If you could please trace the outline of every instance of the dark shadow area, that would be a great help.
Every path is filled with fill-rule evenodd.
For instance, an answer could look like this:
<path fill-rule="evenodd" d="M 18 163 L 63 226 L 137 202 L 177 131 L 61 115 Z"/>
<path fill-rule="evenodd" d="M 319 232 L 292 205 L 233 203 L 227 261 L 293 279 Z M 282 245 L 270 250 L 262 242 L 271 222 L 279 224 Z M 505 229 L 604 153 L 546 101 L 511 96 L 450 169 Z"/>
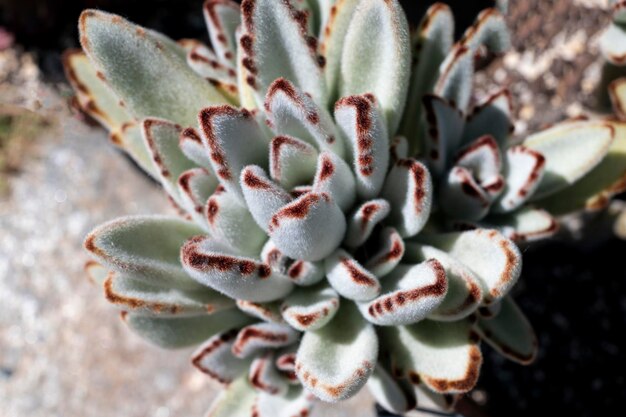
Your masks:
<path fill-rule="evenodd" d="M 525 252 L 523 275 L 520 281 L 516 299 L 537 332 L 540 348 L 538 360 L 532 366 L 524 367 L 505 360 L 490 348 L 484 347 L 485 362 L 478 388 L 487 391 L 489 416 L 518 416 L 541 415 L 550 410 L 559 410 L 559 415 L 570 415 L 579 417 L 609 414 L 621 405 L 626 388 L 625 376 L 626 358 L 623 353 L 626 322 L 626 265 L 619 261 L 626 252 L 626 242 L 614 239 L 587 251 L 566 243 L 553 243 Z"/>

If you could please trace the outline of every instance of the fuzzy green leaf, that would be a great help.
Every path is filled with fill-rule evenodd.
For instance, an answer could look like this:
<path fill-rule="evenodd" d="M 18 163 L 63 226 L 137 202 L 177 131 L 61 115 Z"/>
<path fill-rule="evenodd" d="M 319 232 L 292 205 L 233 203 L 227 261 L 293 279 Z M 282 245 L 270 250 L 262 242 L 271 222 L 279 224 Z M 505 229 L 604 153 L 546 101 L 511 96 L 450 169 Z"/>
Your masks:
<path fill-rule="evenodd" d="M 384 346 L 390 353 L 392 359 L 398 370 L 412 381 L 423 381 L 427 387 L 439 393 L 462 393 L 471 390 L 477 382 L 482 361 L 482 357 L 476 336 L 469 321 L 464 320 L 447 323 L 426 320 L 409 326 L 384 327 L 381 336 Z"/>
<path fill-rule="evenodd" d="M 537 339 L 530 324 L 519 308 L 509 296 L 502 300 L 500 312 L 494 317 L 489 319 L 479 319 L 476 329 L 484 340 L 488 342 L 493 348 L 508 358 L 516 362 L 523 364 L 528 364 L 534 361 L 537 354 L 538 344 Z"/>
<path fill-rule="evenodd" d="M 410 80 L 411 52 L 408 25 L 405 14 L 397 0 L 362 0 L 356 8 L 343 41 L 344 45 L 341 61 L 340 78 L 340 90 L 342 96 L 372 93 L 379 102 L 387 123 L 389 134 L 393 134 L 397 131 L 403 112 Z"/>
<path fill-rule="evenodd" d="M 533 195 L 532 200 L 542 198 L 561 190 L 574 183 L 588 173 L 601 162 L 609 150 L 614 138 L 614 129 L 608 122 L 597 120 L 595 121 L 584 121 L 566 122 L 530 136 L 523 142 L 524 146 L 542 154 L 546 158 L 545 172 L 537 189 Z"/>
<path fill-rule="evenodd" d="M 234 307 L 234 301 L 208 288 L 189 291 L 154 286 L 123 273 L 111 273 L 103 283 L 105 298 L 122 310 L 138 315 L 147 316 L 189 316 L 211 314 L 226 309 Z"/>
<path fill-rule="evenodd" d="M 130 216 L 116 219 L 99 226 L 88 235 L 84 243 L 85 248 L 102 264 L 116 271 L 127 273 L 150 284 L 168 287 L 191 289 L 201 288 L 183 270 L 179 260 L 180 247 L 191 237 L 202 233 L 201 229 L 193 223 L 181 220 L 177 218 L 164 216 Z"/>
<path fill-rule="evenodd" d="M 291 326 L 300 331 L 308 331 L 320 329 L 330 321 L 335 315 L 339 307 L 340 300 L 339 296 L 332 288 L 325 286 L 317 286 L 315 287 L 297 288 L 286 297 L 281 307 L 281 311 L 284 318 Z"/>
<path fill-rule="evenodd" d="M 445 270 L 448 289 L 444 299 L 435 310 L 430 313 L 428 317 L 433 320 L 448 321 L 457 320 L 466 317 L 477 309 L 482 301 L 483 297 L 483 293 L 482 284 L 476 275 L 465 265 L 443 251 L 428 245 L 420 245 L 410 242 L 406 242 L 406 255 L 404 259 L 405 262 L 422 262 L 428 259 L 435 259 L 440 262 Z"/>
<path fill-rule="evenodd" d="M 160 347 L 170 349 L 181 348 L 195 345 L 218 333 L 231 329 L 240 327 L 250 322 L 251 318 L 245 315 L 236 309 L 229 309 L 207 316 L 181 317 L 166 318 L 142 316 L 130 313 L 123 315 L 124 320 L 133 331 L 146 340 Z"/>
<path fill-rule="evenodd" d="M 259 302 L 271 301 L 282 298 L 292 290 L 293 284 L 287 279 L 277 274 L 273 274 L 269 266 L 254 259 L 233 254 L 232 250 L 219 243 L 214 239 L 207 237 L 198 237 L 189 240 L 181 249 L 181 260 L 184 268 L 194 280 L 212 288 L 235 299 L 241 299 Z"/>
<path fill-rule="evenodd" d="M 227 101 L 213 87 L 189 68 L 183 58 L 165 42 L 146 30 L 127 21 L 119 16 L 95 10 L 86 10 L 81 14 L 79 25 L 82 46 L 97 69 L 101 71 L 106 81 L 136 117 L 162 117 L 187 126 L 195 124 L 197 114 L 200 109 L 210 104 L 221 103 Z"/>
<path fill-rule="evenodd" d="M 373 326 L 364 319 L 352 302 L 342 303 L 339 311 L 332 321 L 319 330 L 306 332 L 301 340 L 296 359 L 296 374 L 306 389 L 322 400 L 332 402 L 346 399 L 356 394 L 365 383 L 375 366 L 378 354 L 378 338 Z"/>
<path fill-rule="evenodd" d="M 536 205 L 544 208 L 554 215 L 560 215 L 579 210 L 584 208 L 590 210 L 597 210 L 606 207 L 612 196 L 626 190 L 626 123 L 616 122 L 609 122 L 615 130 L 615 138 L 603 160 L 585 176 L 569 187 L 546 198 L 537 201 Z"/>
<path fill-rule="evenodd" d="M 309 35 L 303 19 L 303 15 L 292 6 L 290 2 L 277 2 L 273 0 L 243 0 L 242 7 L 244 34 L 240 42 L 244 53 L 243 64 L 249 71 L 248 82 L 256 91 L 258 103 L 263 104 L 265 93 L 272 82 L 277 79 L 282 77 L 294 83 L 299 89 L 312 95 L 313 99 L 323 108 L 326 104 L 327 100 L 324 76 L 320 67 L 315 49 L 308 40 Z"/>
<path fill-rule="evenodd" d="M 413 152 L 423 145 L 417 143 L 418 135 L 422 135 L 421 128 L 423 123 L 422 116 L 422 96 L 432 91 L 439 74 L 439 67 L 452 47 L 454 28 L 454 21 L 452 13 L 449 7 L 442 3 L 437 3 L 430 7 L 421 22 L 419 28 L 412 37 L 412 47 L 414 52 L 409 93 L 408 92 L 407 105 L 403 118 L 401 131 L 409 140 Z"/>
<path fill-rule="evenodd" d="M 249 384 L 247 376 L 242 376 L 233 381 L 225 390 L 221 392 L 211 406 L 206 417 L 252 417 L 255 403 L 258 394 L 256 390 Z"/>
<path fill-rule="evenodd" d="M 464 232 L 430 235 L 418 235 L 419 240 L 440 249 L 468 267 L 481 281 L 484 288 L 484 299 L 486 303 L 502 298 L 513 286 L 519 277 L 522 265 L 522 256 L 516 245 L 496 230 L 479 229 Z"/>

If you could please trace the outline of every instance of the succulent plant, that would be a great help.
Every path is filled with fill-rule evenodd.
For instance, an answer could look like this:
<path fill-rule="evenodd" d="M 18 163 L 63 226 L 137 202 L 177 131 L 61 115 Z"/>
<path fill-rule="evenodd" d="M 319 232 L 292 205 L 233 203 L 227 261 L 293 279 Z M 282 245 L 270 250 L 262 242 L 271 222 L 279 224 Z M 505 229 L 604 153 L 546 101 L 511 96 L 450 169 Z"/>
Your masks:
<path fill-rule="evenodd" d="M 598 173 L 617 144 L 614 125 L 604 121 L 569 121 L 512 144 L 509 93 L 497 92 L 470 111 L 475 57 L 485 52 L 498 53 L 507 49 L 508 37 L 502 16 L 494 8 L 481 13 L 459 42 L 453 44 L 453 18 L 447 5 L 432 5 L 416 32 L 410 33 L 404 13 L 396 0 L 291 1 L 244 0 L 240 6 L 230 0 L 209 0 L 203 5 L 212 48 L 191 39 L 177 42 L 111 14 L 92 10 L 83 11 L 79 25 L 82 50 L 65 54 L 66 71 L 82 108 L 109 129 L 112 140 L 160 183 L 183 217 L 149 216 L 124 217 L 99 226 L 89 234 L 84 244 L 95 260 L 88 264 L 89 275 L 103 286 L 106 298 L 118 307 L 127 326 L 151 342 L 169 348 L 199 345 L 191 361 L 203 372 L 228 386 L 211 408 L 209 416 L 305 416 L 316 399 L 332 402 L 349 398 L 366 385 L 382 407 L 400 414 L 428 400 L 445 409 L 476 384 L 482 360 L 481 339 L 516 362 L 528 363 L 536 356 L 537 342 L 529 324 L 508 293 L 521 273 L 521 253 L 511 238 L 529 240 L 554 234 L 556 222 L 547 211 L 526 204 L 559 205 L 553 199 L 597 174 L 589 189 L 605 192 L 609 175 Z"/>

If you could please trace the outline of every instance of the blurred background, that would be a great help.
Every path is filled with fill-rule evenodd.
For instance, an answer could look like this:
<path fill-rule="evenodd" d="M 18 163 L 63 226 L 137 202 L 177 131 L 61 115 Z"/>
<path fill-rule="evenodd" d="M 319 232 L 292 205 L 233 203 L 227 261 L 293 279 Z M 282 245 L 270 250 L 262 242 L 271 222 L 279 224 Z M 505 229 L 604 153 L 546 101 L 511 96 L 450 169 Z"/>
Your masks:
<path fill-rule="evenodd" d="M 71 107 L 71 92 L 65 80 L 59 56 L 65 48 L 78 47 L 76 26 L 79 12 L 88 6 L 111 11 L 176 38 L 198 38 L 208 43 L 201 10 L 202 1 L 158 0 L 146 1 L 114 0 L 0 0 L 0 417 L 43 416 L 203 416 L 218 387 L 189 366 L 189 351 L 166 352 L 148 345 L 127 330 L 97 288 L 89 283 L 82 269 L 87 257 L 82 248 L 82 237 L 97 223 L 125 214 L 172 212 L 160 189 L 109 144 L 104 132 Z M 541 350 L 537 362 L 526 368 L 506 361 L 486 347 L 481 380 L 471 396 L 486 416 L 520 416 L 557 410 L 560 415 L 595 416 L 619 410 L 626 390 L 623 332 L 626 326 L 626 264 L 619 261 L 626 252 L 626 243 L 601 232 L 599 227 L 583 248 L 564 241 L 525 248 L 524 272 L 514 294 L 538 332 Z M 508 16 L 514 46 L 509 53 L 486 64 L 477 79 L 477 88 L 487 90 L 495 85 L 508 85 L 515 99 L 516 132 L 519 136 L 567 117 L 576 117 L 594 105 L 594 90 L 601 72 L 597 38 L 600 30 L 609 22 L 607 0 L 511 0 Z M 457 37 L 481 9 L 494 5 L 492 0 L 472 1 L 448 1 L 457 16 Z M 431 1 L 402 0 L 412 25 L 416 26 Z M 371 403 L 365 394 L 337 411 L 319 410 L 317 416 L 340 416 Z"/>

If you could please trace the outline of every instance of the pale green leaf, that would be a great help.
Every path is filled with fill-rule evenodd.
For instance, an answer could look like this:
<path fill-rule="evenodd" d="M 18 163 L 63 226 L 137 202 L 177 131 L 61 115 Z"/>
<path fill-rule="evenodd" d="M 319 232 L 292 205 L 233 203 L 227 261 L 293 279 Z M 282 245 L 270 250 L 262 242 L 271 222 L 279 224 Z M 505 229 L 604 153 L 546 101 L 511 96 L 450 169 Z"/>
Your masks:
<path fill-rule="evenodd" d="M 615 133 L 610 123 L 599 120 L 583 121 L 565 122 L 543 131 L 530 136 L 523 142 L 524 146 L 542 154 L 546 160 L 545 171 L 542 179 L 531 199 L 536 200 L 554 193 L 563 189 L 579 180 L 600 163 L 610 149 Z"/>
<path fill-rule="evenodd" d="M 126 107 L 137 117 L 155 117 L 166 118 L 186 126 L 195 124 L 198 111 L 204 106 L 227 101 L 210 84 L 192 71 L 181 56 L 160 39 L 144 29 L 129 22 L 119 16 L 95 10 L 86 10 L 80 16 L 79 27 L 82 46 L 97 69 L 101 71 L 108 84 L 125 103 Z"/>
<path fill-rule="evenodd" d="M 379 102 L 386 120 L 389 134 L 393 135 L 397 130 L 402 116 L 410 80 L 411 49 L 408 26 L 405 14 L 397 0 L 362 0 L 356 8 L 343 41 L 344 46 L 341 58 L 340 81 L 341 96 L 369 93 L 373 94 Z"/>
<path fill-rule="evenodd" d="M 151 343 L 163 348 L 171 349 L 180 348 L 196 345 L 216 334 L 231 329 L 240 327 L 250 322 L 251 318 L 245 315 L 236 309 L 229 309 L 210 315 L 187 317 L 177 317 L 167 318 L 143 316 L 131 313 L 123 315 L 123 319 L 134 332 Z"/>
<path fill-rule="evenodd" d="M 378 353 L 378 338 L 373 326 L 364 319 L 352 302 L 342 303 L 339 311 L 333 320 L 319 330 L 306 332 L 301 340 L 296 359 L 296 372 L 304 387 L 317 397 L 325 401 L 333 402 L 349 398 L 357 393 L 366 382 L 376 364 Z"/>
<path fill-rule="evenodd" d="M 606 155 L 599 164 L 581 179 L 569 187 L 546 198 L 537 201 L 536 205 L 546 209 L 554 215 L 561 215 L 582 209 L 593 210 L 604 209 L 614 195 L 626 190 L 626 123 L 614 121 L 609 123 L 615 130 L 615 138 Z"/>
<path fill-rule="evenodd" d="M 399 372 L 411 381 L 422 382 L 428 387 L 438 393 L 462 393 L 471 390 L 477 382 L 482 361 L 482 356 L 478 343 L 479 337 L 473 332 L 471 322 L 464 320 L 446 323 L 426 320 L 409 326 L 385 327 L 381 334 L 381 340 L 385 347 L 390 352 L 392 360 Z"/>
<path fill-rule="evenodd" d="M 85 248 L 100 262 L 107 267 L 120 272 L 128 273 L 150 284 L 177 288 L 196 289 L 200 286 L 190 278 L 183 270 L 179 258 L 180 249 L 188 238 L 203 233 L 199 227 L 192 223 L 174 217 L 160 216 L 130 216 L 116 219 L 99 226 L 88 235 L 84 243 Z"/>
<path fill-rule="evenodd" d="M 527 319 L 516 304 L 509 296 L 502 300 L 500 312 L 494 317 L 489 319 L 479 319 L 476 329 L 482 338 L 494 348 L 508 358 L 516 362 L 523 364 L 528 364 L 534 361 L 537 354 L 538 346 L 538 341 L 530 324 Z"/>

